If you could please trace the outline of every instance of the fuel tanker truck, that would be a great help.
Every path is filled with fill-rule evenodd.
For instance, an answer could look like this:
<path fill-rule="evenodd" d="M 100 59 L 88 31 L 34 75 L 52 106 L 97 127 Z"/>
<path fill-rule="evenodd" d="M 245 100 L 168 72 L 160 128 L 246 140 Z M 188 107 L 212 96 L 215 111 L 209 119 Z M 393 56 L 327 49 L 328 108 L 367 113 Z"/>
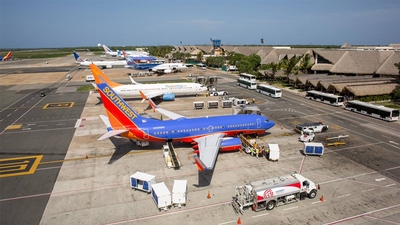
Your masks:
<path fill-rule="evenodd" d="M 303 200 L 307 197 L 311 199 L 316 197 L 317 193 L 317 188 L 314 182 L 297 173 L 277 177 L 259 180 L 248 183 L 242 186 L 237 186 L 235 189 L 235 195 L 232 201 L 233 208 L 238 212 L 243 213 L 244 208 L 251 207 L 253 211 L 272 210 L 276 206 L 282 205 L 295 202 L 299 200 Z"/>

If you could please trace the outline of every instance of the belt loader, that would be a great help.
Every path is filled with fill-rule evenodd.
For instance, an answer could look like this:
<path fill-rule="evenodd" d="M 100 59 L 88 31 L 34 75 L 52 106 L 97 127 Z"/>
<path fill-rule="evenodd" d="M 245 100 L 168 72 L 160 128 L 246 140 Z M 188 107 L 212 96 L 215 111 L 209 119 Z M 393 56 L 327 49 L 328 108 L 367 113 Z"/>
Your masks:
<path fill-rule="evenodd" d="M 251 206 L 254 211 L 271 210 L 276 206 L 296 202 L 299 200 L 303 200 L 307 197 L 312 199 L 316 197 L 317 193 L 317 188 L 314 182 L 297 173 L 287 175 L 273 178 L 264 179 L 248 183 L 242 186 L 237 186 L 235 190 L 236 193 L 232 201 L 232 205 L 236 212 L 243 214 L 243 209 Z"/>

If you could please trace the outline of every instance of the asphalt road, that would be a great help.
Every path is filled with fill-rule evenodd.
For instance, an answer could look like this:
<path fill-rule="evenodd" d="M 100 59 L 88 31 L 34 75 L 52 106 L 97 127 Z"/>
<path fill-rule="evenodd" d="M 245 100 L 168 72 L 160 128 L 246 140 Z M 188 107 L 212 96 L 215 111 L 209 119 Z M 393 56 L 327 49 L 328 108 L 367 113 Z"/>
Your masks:
<path fill-rule="evenodd" d="M 72 92 L 68 93 L 56 92 L 58 88 L 65 86 L 66 81 L 62 79 L 50 84 L 44 88 L 15 91 L 9 86 L 0 86 L 1 95 L 0 108 L 0 182 L 1 189 L 0 196 L 0 206 L 1 224 L 39 224 L 41 218 L 49 198 L 67 150 L 75 130 L 75 125 L 85 105 L 88 93 Z M 40 97 L 40 93 L 43 89 L 48 94 L 44 97 Z"/>
<path fill-rule="evenodd" d="M 283 90 L 283 98 L 277 99 L 267 97 L 255 91 L 242 88 L 236 86 L 236 82 L 219 83 L 220 90 L 227 90 L 231 96 L 247 98 L 248 99 L 256 99 L 257 104 L 264 115 L 276 122 L 278 126 L 282 126 L 293 129 L 297 123 L 316 122 L 322 122 L 329 125 L 330 129 L 328 132 L 321 134 L 315 134 L 320 141 L 328 137 L 334 137 L 340 135 L 350 135 L 347 139 L 347 147 L 353 143 L 360 142 L 364 143 L 365 147 L 361 149 L 352 149 L 339 152 L 347 158 L 374 170 L 399 182 L 400 180 L 400 170 L 385 170 L 385 168 L 390 168 L 398 166 L 400 155 L 400 126 L 399 121 L 395 122 L 389 122 L 347 111 L 341 107 L 336 107 L 302 98 L 301 94 Z"/>

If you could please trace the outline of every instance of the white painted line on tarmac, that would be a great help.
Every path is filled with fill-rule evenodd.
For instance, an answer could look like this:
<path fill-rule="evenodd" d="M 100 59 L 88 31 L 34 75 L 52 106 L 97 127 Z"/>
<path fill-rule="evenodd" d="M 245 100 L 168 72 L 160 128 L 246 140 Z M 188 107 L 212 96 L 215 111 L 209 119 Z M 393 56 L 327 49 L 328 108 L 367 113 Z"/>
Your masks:
<path fill-rule="evenodd" d="M 353 125 L 349 125 L 356 128 L 358 128 L 358 126 Z"/>
<path fill-rule="evenodd" d="M 373 133 L 375 132 L 368 130 L 364 130 L 371 133 Z"/>
<path fill-rule="evenodd" d="M 18 111 L 18 108 L 14 110 L 14 111 Z"/>
<path fill-rule="evenodd" d="M 26 104 L 22 104 L 22 106 L 20 107 L 22 107 Z"/>
<path fill-rule="evenodd" d="M 294 206 L 296 207 L 286 208 L 288 209 L 283 209 L 284 211 L 298 208 L 298 206 Z"/>
<path fill-rule="evenodd" d="M 387 187 L 388 187 L 396 185 L 397 184 L 394 183 L 390 184 L 384 186 Z"/>
<path fill-rule="evenodd" d="M 400 145 L 399 143 L 393 141 L 389 141 L 389 143 L 393 144 Z"/>
<path fill-rule="evenodd" d="M 381 135 L 381 136 L 386 138 L 391 139 L 391 138 L 384 135 Z"/>
<path fill-rule="evenodd" d="M 230 221 L 217 224 L 220 225 L 222 225 L 232 223 L 238 222 L 235 220 L 234 221 Z"/>
<path fill-rule="evenodd" d="M 338 198 L 346 197 L 352 195 L 350 194 L 345 194 L 347 195 L 338 196 Z"/>
<path fill-rule="evenodd" d="M 320 202 L 322 201 L 318 201 L 316 202 L 311 203 L 313 204 L 322 203 Z"/>
<path fill-rule="evenodd" d="M 81 120 L 82 119 L 78 119 L 74 127 L 77 128 L 80 126 Z"/>
<path fill-rule="evenodd" d="M 367 189 L 367 191 L 371 191 L 375 189 L 373 188 L 369 189 Z"/>
<path fill-rule="evenodd" d="M 377 181 L 377 182 L 385 180 L 387 178 L 376 178 L 375 181 Z"/>
<path fill-rule="evenodd" d="M 0 121 L 1 122 L 4 120 L 2 119 Z"/>
<path fill-rule="evenodd" d="M 400 167 L 400 166 L 396 166 L 398 167 L 394 167 L 385 169 L 385 171 L 396 169 L 399 169 Z"/>
<path fill-rule="evenodd" d="M 261 214 L 254 216 L 251 217 L 254 218 L 268 215 L 270 213 L 263 213 L 265 214 Z"/>
<path fill-rule="evenodd" d="M 55 124 L 58 125 L 66 125 L 66 123 L 61 123 L 59 124 Z"/>
<path fill-rule="evenodd" d="M 8 117 L 12 114 L 11 113 L 6 116 Z"/>
<path fill-rule="evenodd" d="M 25 129 L 21 129 L 25 131 L 26 130 L 31 130 L 31 128 L 23 128 Z"/>

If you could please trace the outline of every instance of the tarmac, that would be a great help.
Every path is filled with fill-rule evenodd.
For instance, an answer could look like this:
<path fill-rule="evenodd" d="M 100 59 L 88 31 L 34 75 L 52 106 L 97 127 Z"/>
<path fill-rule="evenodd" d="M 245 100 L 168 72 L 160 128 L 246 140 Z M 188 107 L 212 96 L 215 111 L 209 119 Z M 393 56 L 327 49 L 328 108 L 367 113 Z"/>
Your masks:
<path fill-rule="evenodd" d="M 254 99 L 262 112 L 277 123 L 266 134 L 255 141 L 261 146 L 276 142 L 280 148 L 280 156 L 277 162 L 251 156 L 243 152 L 222 153 L 218 155 L 216 166 L 209 186 L 198 186 L 200 179 L 193 157 L 193 151 L 188 144 L 173 143 L 182 165 L 178 171 L 166 166 L 161 149 L 163 143 L 152 143 L 146 148 L 138 147 L 128 140 L 119 138 L 97 141 L 100 136 L 106 132 L 106 128 L 98 115 L 106 115 L 98 93 L 75 93 L 77 86 L 90 85 L 83 79 L 90 71 L 74 69 L 70 72 L 31 77 L 34 73 L 17 78 L 9 74 L 4 74 L 12 86 L 1 86 L 8 99 L 0 107 L 8 112 L 1 114 L 2 119 L 12 112 L 9 120 L 0 123 L 0 128 L 6 130 L 0 136 L 1 145 L 6 147 L 6 152 L 2 149 L 1 159 L 33 155 L 44 155 L 36 169 L 30 174 L 0 179 L 2 190 L 0 198 L 0 208 L 3 222 L 7 224 L 219 224 L 237 224 L 239 219 L 242 224 L 392 224 L 400 222 L 399 184 L 400 180 L 399 148 L 394 144 L 387 144 L 386 137 L 395 142 L 400 133 L 398 122 L 390 123 L 346 112 L 342 109 L 304 100 L 301 92 L 285 89 L 281 99 L 272 99 L 249 90 L 238 88 L 235 84 L 235 76 L 221 71 L 191 69 L 183 73 L 137 78 L 139 82 L 154 80 L 185 79 L 190 74 L 206 75 L 217 74 L 223 78 L 218 81 L 219 88 L 228 91 L 231 96 Z M 321 186 L 317 197 L 278 207 L 271 211 L 254 212 L 249 209 L 242 215 L 234 212 L 231 202 L 236 187 L 246 182 L 289 174 L 297 171 Z M 171 191 L 174 180 L 188 180 L 188 200 L 186 206 L 159 210 L 149 194 L 131 189 L 129 177 L 137 171 L 155 175 L 157 182 L 164 182 Z M 327 144 L 326 138 L 350 133 L 345 145 L 326 147 L 323 157 L 302 155 L 303 143 L 298 141 L 299 135 L 293 131 L 294 124 L 300 122 L 321 121 L 329 123 L 329 132 L 317 134 L 316 141 Z M 157 102 L 161 107 L 189 117 L 231 114 L 233 109 L 211 109 L 193 110 L 193 102 L 217 100 L 221 97 L 177 97 L 174 102 Z M 142 103 L 140 99 L 129 99 L 128 103 L 140 113 L 157 118 L 162 116 L 152 111 L 146 102 Z M 103 71 L 113 80 L 129 84 L 128 69 L 109 69 Z M 35 102 L 28 106 L 15 105 L 5 108 L 26 95 L 40 103 L 25 115 L 23 109 L 28 110 Z M 76 102 L 69 113 L 62 109 L 43 110 L 46 105 L 55 102 Z M 50 93 L 43 100 L 35 95 L 45 87 Z M 21 122 L 22 126 L 14 130 L 4 129 L 14 121 Z M 69 73 L 73 75 L 72 81 L 60 81 L 50 85 L 56 79 L 65 77 Z M 47 125 L 52 129 L 46 130 L 39 125 Z M 71 59 L 62 59 L 61 64 Z M 30 132 L 21 129 L 32 128 Z"/>

